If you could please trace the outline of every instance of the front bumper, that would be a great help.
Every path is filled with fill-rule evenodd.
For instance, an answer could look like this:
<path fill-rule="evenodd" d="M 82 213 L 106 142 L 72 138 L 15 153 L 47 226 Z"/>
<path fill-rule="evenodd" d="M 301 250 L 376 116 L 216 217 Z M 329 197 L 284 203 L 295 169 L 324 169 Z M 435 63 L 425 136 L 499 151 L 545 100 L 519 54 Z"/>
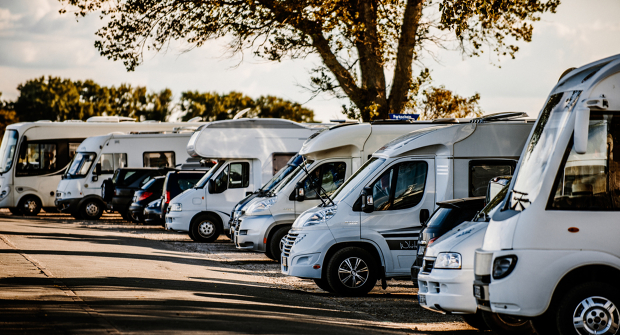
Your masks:
<path fill-rule="evenodd" d="M 79 203 L 82 198 L 72 198 L 68 199 L 55 199 L 54 203 L 57 209 L 61 212 L 66 213 L 70 213 L 76 211 Z"/>
<path fill-rule="evenodd" d="M 283 252 L 281 256 L 281 272 L 286 275 L 303 278 L 320 279 L 322 276 L 322 269 L 324 265 L 325 256 L 330 247 L 336 243 L 335 239 L 329 229 L 322 229 L 320 230 L 291 230 L 287 236 Z"/>
<path fill-rule="evenodd" d="M 467 314 L 475 314 L 477 310 L 476 300 L 472 293 L 472 283 L 474 279 L 473 269 L 434 269 L 429 273 L 418 273 L 418 287 L 419 285 L 418 297 L 421 307 L 434 311 L 442 313 Z"/>
<path fill-rule="evenodd" d="M 189 232 L 191 220 L 195 216 L 196 212 L 192 211 L 171 211 L 165 214 L 165 229 L 168 230 L 185 232 Z"/>
<path fill-rule="evenodd" d="M 264 252 L 266 250 L 264 237 L 267 237 L 267 231 L 275 222 L 273 216 L 269 215 L 263 215 L 261 216 L 243 216 L 237 220 L 237 227 L 234 232 L 233 240 L 237 249 L 251 250 L 260 252 Z"/>

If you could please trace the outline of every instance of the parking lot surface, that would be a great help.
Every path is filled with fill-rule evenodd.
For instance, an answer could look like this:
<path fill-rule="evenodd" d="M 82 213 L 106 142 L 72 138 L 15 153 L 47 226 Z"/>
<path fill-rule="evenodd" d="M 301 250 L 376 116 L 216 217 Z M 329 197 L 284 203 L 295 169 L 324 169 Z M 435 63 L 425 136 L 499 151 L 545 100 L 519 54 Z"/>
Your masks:
<path fill-rule="evenodd" d="M 0 333 L 106 333 L 170 333 L 185 332 L 299 334 L 333 333 L 344 334 L 473 334 L 479 332 L 469 327 L 457 316 L 446 316 L 421 309 L 417 303 L 417 290 L 413 288 L 410 281 L 389 281 L 387 291 L 377 287 L 366 297 L 339 297 L 318 289 L 312 281 L 280 275 L 279 265 L 262 254 L 240 251 L 224 236 L 211 244 L 194 243 L 187 235 L 165 231 L 161 227 L 136 225 L 121 220 L 120 216 L 106 214 L 99 221 L 78 221 L 67 215 L 43 213 L 36 217 L 11 216 L 8 211 L 0 210 Z"/>

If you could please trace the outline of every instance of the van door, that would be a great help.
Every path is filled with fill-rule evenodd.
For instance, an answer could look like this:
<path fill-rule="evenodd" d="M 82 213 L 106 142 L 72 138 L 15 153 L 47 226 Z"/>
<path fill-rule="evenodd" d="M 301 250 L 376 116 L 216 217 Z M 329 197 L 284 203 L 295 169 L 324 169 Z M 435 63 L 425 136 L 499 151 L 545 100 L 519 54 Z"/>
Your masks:
<path fill-rule="evenodd" d="M 420 217 L 421 210 L 433 211 L 435 202 L 434 159 L 423 159 L 417 158 L 397 160 L 378 177 L 368 185 L 372 190 L 375 211 L 369 213 L 361 212 L 361 240 L 370 240 L 379 246 L 385 259 L 386 273 L 391 276 L 407 276 L 415 259 L 419 232 L 421 228 Z"/>
<path fill-rule="evenodd" d="M 304 187 L 305 197 L 304 201 L 294 201 L 295 214 L 298 216 L 305 211 L 320 204 L 319 191 L 324 198 L 323 194 L 330 196 L 336 191 L 339 186 L 343 184 L 350 174 L 350 160 L 340 159 L 335 159 L 316 166 L 301 182 Z M 329 202 L 329 200 L 324 201 Z"/>
<path fill-rule="evenodd" d="M 217 212 L 223 217 L 229 217 L 233 207 L 242 199 L 246 196 L 246 192 L 254 192 L 253 182 L 251 179 L 251 161 L 231 161 L 219 171 L 220 172 L 211 179 L 214 184 L 213 190 L 206 192 L 210 193 L 206 202 L 208 210 Z"/>

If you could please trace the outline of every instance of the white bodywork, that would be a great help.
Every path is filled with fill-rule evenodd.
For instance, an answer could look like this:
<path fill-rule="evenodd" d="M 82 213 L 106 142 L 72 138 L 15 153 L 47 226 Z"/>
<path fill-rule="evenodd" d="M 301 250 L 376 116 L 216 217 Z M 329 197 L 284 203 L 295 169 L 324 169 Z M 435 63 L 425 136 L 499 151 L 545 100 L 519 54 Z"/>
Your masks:
<path fill-rule="evenodd" d="M 420 214 L 423 209 L 432 213 L 438 201 L 473 196 L 470 192 L 470 163 L 491 161 L 501 164 L 515 164 L 533 123 L 521 120 L 486 123 L 472 123 L 432 127 L 415 131 L 400 137 L 385 145 L 373 154 L 373 158 L 339 189 L 334 198 L 335 206 L 311 208 L 297 218 L 288 236 L 282 259 L 282 273 L 293 276 L 308 278 L 323 278 L 326 264 L 333 253 L 344 246 L 356 245 L 371 250 L 387 278 L 409 276 L 411 266 L 415 259 L 416 243 L 420 228 Z M 418 201 L 401 209 L 377 210 L 368 214 L 354 207 L 364 187 L 371 187 L 374 193 L 385 173 L 399 170 L 400 166 L 416 168 L 415 172 L 403 173 L 404 180 L 401 186 L 399 177 L 395 187 L 406 187 L 401 193 Z M 330 217 L 320 223 L 310 225 L 310 220 L 315 217 Z M 375 195 L 375 204 L 381 199 Z"/>
<path fill-rule="evenodd" d="M 190 155 L 226 161 L 212 169 L 205 177 L 203 185 L 186 191 L 171 200 L 170 210 L 166 215 L 166 228 L 175 231 L 189 232 L 193 218 L 202 213 L 215 214 L 220 220 L 223 229 L 227 229 L 231 211 L 235 205 L 248 194 L 257 190 L 275 174 L 274 163 L 278 156 L 287 156 L 286 161 L 297 153 L 306 139 L 322 128 L 280 119 L 239 119 L 214 122 L 204 127 L 193 135 L 187 145 L 187 150 Z M 235 188 L 228 187 L 225 191 L 211 194 L 208 189 L 208 180 L 215 180 L 230 166 L 236 163 L 247 164 L 249 171 L 247 186 Z"/>
<path fill-rule="evenodd" d="M 36 196 L 41 202 L 42 207 L 54 207 L 55 192 L 63 174 L 70 162 L 71 158 L 70 154 L 74 154 L 77 147 L 83 140 L 89 137 L 107 134 L 114 132 L 155 131 L 171 131 L 176 127 L 197 126 L 201 124 L 184 122 L 180 123 L 126 122 L 122 118 L 114 117 L 101 118 L 95 117 L 85 122 L 31 122 L 14 124 L 7 127 L 7 135 L 13 131 L 17 131 L 17 140 L 11 147 L 8 139 L 2 143 L 0 150 L 3 154 L 2 161 L 2 173 L 0 177 L 0 192 L 6 192 L 0 195 L 0 208 L 16 207 L 25 196 Z M 19 150 L 27 142 L 31 144 L 36 143 L 55 145 L 57 153 L 64 155 L 51 158 L 60 164 L 56 164 L 54 169 L 39 173 L 20 173 L 17 169 Z M 26 135 L 27 141 L 23 140 Z"/>
<path fill-rule="evenodd" d="M 559 299 L 573 286 L 565 284 L 564 279 L 577 283 L 607 271 L 611 274 L 620 271 L 620 245 L 617 238 L 619 217 L 617 210 L 590 208 L 581 210 L 574 208 L 552 209 L 552 200 L 559 194 L 554 190 L 556 177 L 562 173 L 563 158 L 572 145 L 572 135 L 585 126 L 587 131 L 589 117 L 595 112 L 610 115 L 617 119 L 620 112 L 620 54 L 584 66 L 574 70 L 561 79 L 551 92 L 548 101 L 552 101 L 557 93 L 564 95 L 550 115 L 540 119 L 531 134 L 505 200 L 508 206 L 494 214 L 487 230 L 481 249 L 476 252 L 475 274 L 480 308 L 502 313 L 528 317 L 540 316 L 547 310 L 553 297 Z M 614 150 L 608 136 L 607 144 L 603 136 L 601 150 L 596 150 L 595 154 L 602 154 L 603 159 L 596 159 L 594 154 L 570 154 L 574 161 L 568 160 L 567 166 L 606 166 L 604 173 L 611 173 L 609 165 L 615 159 L 605 157 L 605 153 Z M 506 277 L 499 279 L 492 278 L 492 267 L 496 258 L 516 255 L 517 260 L 513 270 Z M 607 278 L 616 283 L 620 282 L 620 277 L 616 275 Z"/>

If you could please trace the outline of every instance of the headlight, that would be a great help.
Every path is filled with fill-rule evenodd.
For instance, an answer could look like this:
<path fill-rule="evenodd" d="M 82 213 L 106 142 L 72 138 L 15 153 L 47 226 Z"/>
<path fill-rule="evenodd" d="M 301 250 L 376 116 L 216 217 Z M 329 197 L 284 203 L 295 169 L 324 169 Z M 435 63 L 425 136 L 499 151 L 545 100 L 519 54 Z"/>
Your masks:
<path fill-rule="evenodd" d="M 245 210 L 245 214 L 250 215 L 256 214 L 264 211 L 271 207 L 272 205 L 276 203 L 277 199 L 277 197 L 272 197 L 265 200 L 260 201 L 252 204 Z"/>
<path fill-rule="evenodd" d="M 325 223 L 331 219 L 335 215 L 337 211 L 337 206 L 332 206 L 311 214 L 301 225 L 303 227 L 309 226 L 313 226 L 318 224 Z"/>
<path fill-rule="evenodd" d="M 493 264 L 492 273 L 494 279 L 500 279 L 505 277 L 509 275 L 513 270 L 516 264 L 517 260 L 517 256 L 513 255 L 508 255 L 510 256 L 505 256 L 499 257 L 495 259 Z"/>
<path fill-rule="evenodd" d="M 439 253 L 434 264 L 434 269 L 461 269 L 462 264 L 461 257 L 460 253 L 447 252 Z"/>
<path fill-rule="evenodd" d="M 182 205 L 179 203 L 172 203 L 170 206 L 170 210 L 171 212 L 175 211 L 179 212 L 182 211 Z"/>
<path fill-rule="evenodd" d="M 2 200 L 4 199 L 9 195 L 10 191 L 10 187 L 5 187 L 0 193 L 0 200 Z"/>

